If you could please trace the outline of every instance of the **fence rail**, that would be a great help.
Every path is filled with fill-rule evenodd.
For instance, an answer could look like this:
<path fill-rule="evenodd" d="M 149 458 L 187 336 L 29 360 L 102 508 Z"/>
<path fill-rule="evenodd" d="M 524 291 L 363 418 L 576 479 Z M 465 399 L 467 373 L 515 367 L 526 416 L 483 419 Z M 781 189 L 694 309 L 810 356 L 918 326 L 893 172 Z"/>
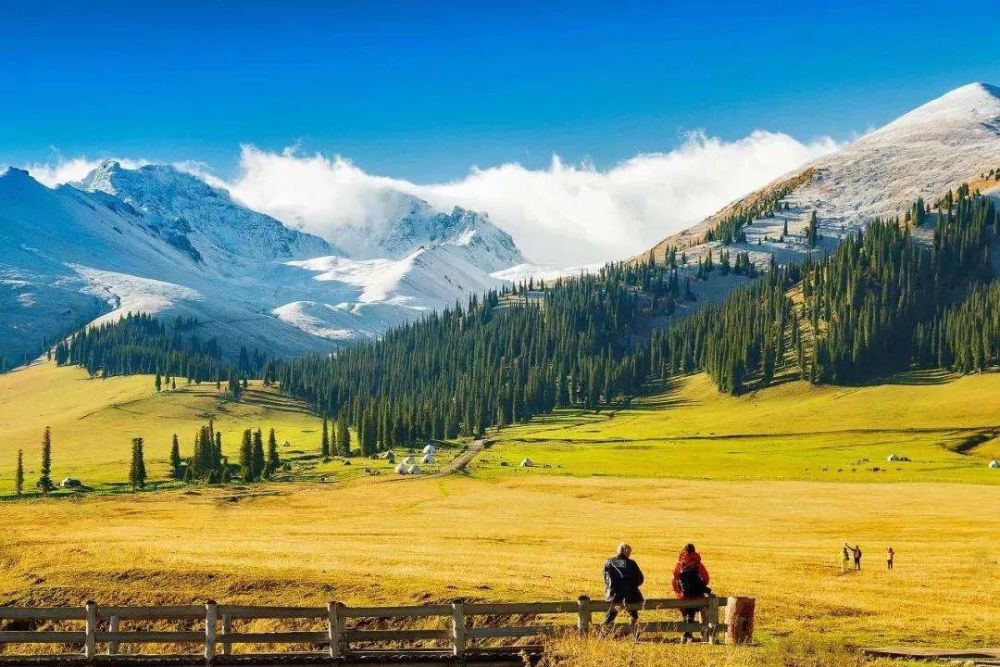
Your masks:
<path fill-rule="evenodd" d="M 217 604 L 137 607 L 101 606 L 89 601 L 83 608 L 32 608 L 0 607 L 0 654 L 6 660 L 17 655 L 11 653 L 6 645 L 57 644 L 67 646 L 70 652 L 91 662 L 101 655 L 122 655 L 122 646 L 132 646 L 130 657 L 141 657 L 134 647 L 157 644 L 186 649 L 185 655 L 211 665 L 218 653 L 251 658 L 264 653 L 234 651 L 234 646 L 284 646 L 283 654 L 309 654 L 339 661 L 390 650 L 397 656 L 437 654 L 459 658 L 473 652 L 506 650 L 513 653 L 526 646 L 517 640 L 534 639 L 565 633 L 589 634 L 594 629 L 593 614 L 607 612 L 611 604 L 583 597 L 573 601 L 498 603 L 462 603 L 383 607 L 351 607 L 336 601 L 320 607 L 250 606 Z M 644 619 L 639 627 L 643 636 L 681 632 L 699 633 L 712 644 L 727 627 L 719 618 L 720 609 L 740 598 L 709 597 L 695 600 L 653 599 L 627 607 L 651 615 L 661 611 L 696 610 L 699 621 Z M 299 625 L 279 631 L 261 631 L 248 625 L 264 620 Z M 397 626 L 409 624 L 424 627 L 385 627 L 386 623 Z M 130 627 L 140 623 L 157 627 Z M 169 623 L 181 628 L 164 629 Z"/>

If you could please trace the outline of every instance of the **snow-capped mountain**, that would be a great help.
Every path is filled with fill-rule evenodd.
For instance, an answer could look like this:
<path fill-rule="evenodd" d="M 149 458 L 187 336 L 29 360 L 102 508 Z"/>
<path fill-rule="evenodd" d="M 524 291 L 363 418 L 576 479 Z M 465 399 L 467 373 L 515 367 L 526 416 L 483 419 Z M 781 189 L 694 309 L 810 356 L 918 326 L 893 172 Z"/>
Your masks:
<path fill-rule="evenodd" d="M 902 216 L 920 196 L 930 203 L 960 183 L 974 181 L 1000 165 L 1000 88 L 984 83 L 973 83 L 956 89 L 913 110 L 839 150 L 808 165 L 731 204 L 694 227 L 664 239 L 651 250 L 660 259 L 671 245 L 683 249 L 691 262 L 714 247 L 717 256 L 719 242 L 705 243 L 705 234 L 728 215 L 756 201 L 769 199 L 779 189 L 790 190 L 780 201 L 781 208 L 770 217 L 758 219 L 745 229 L 747 243 L 735 243 L 727 249 L 734 253 L 746 251 L 761 265 L 774 255 L 779 262 L 802 259 L 810 250 L 803 237 L 810 216 L 815 211 L 822 240 L 815 252 L 831 249 L 847 234 L 864 227 L 874 216 Z M 715 278 L 694 288 L 710 292 L 721 289 Z M 789 235 L 781 239 L 786 221 Z M 636 258 L 646 259 L 647 252 Z"/>
<path fill-rule="evenodd" d="M 317 237 L 290 229 L 271 217 L 246 208 L 234 202 L 226 191 L 211 186 L 194 176 L 167 165 L 148 165 L 132 170 L 123 168 L 117 161 L 109 160 L 102 163 L 76 186 L 85 191 L 110 195 L 137 209 L 150 227 L 184 248 L 192 247 L 192 259 L 213 263 L 231 270 L 241 270 L 255 261 L 315 256 L 339 251 Z"/>
<path fill-rule="evenodd" d="M 0 173 L 0 351 L 9 367 L 43 351 L 43 345 L 89 322 L 111 319 L 130 311 L 196 316 L 203 325 L 203 337 L 217 336 L 231 353 L 244 344 L 281 356 L 331 350 L 341 343 L 379 335 L 388 328 L 500 284 L 490 273 L 525 261 L 509 237 L 482 215 L 460 209 L 445 214 L 414 198 L 402 221 L 390 221 L 368 251 L 353 257 L 326 240 L 289 228 L 271 217 L 242 206 L 225 191 L 170 166 L 151 165 L 132 170 L 108 160 L 79 183 L 50 189 L 15 167 Z"/>
<path fill-rule="evenodd" d="M 377 209 L 385 212 L 385 217 L 378 219 L 366 219 L 333 228 L 328 232 L 329 238 L 349 256 L 356 259 L 402 259 L 423 248 L 447 244 L 462 249 L 468 260 L 478 263 L 490 273 L 525 261 L 510 235 L 493 225 L 485 214 L 456 207 L 450 212 L 438 211 L 425 201 L 412 195 L 385 187 L 378 195 L 382 200 Z"/>

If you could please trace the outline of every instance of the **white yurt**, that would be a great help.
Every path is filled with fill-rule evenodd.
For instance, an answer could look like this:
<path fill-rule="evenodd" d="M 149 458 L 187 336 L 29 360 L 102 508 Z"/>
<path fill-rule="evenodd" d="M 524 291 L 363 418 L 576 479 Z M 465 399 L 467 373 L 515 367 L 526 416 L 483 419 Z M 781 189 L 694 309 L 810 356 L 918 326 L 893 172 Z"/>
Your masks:
<path fill-rule="evenodd" d="M 420 474 L 421 472 L 420 468 L 416 465 L 410 465 L 407 469 L 407 474 L 416 475 L 416 474 Z"/>
<path fill-rule="evenodd" d="M 408 471 L 406 466 L 403 464 L 399 464 L 394 469 L 396 474 L 401 474 L 399 475 L 407 474 Z"/>
<path fill-rule="evenodd" d="M 526 458 L 521 461 L 520 466 L 523 467 L 534 467 L 534 463 L 530 458 Z"/>
<path fill-rule="evenodd" d="M 407 465 L 411 465 L 415 464 L 416 461 L 415 461 L 414 457 L 410 456 L 409 456 L 405 459 L 404 459 L 403 463 Z"/>
<path fill-rule="evenodd" d="M 421 463 L 426 464 L 435 464 L 435 456 L 432 454 L 426 454 L 421 458 Z"/>
<path fill-rule="evenodd" d="M 894 453 L 888 456 L 886 460 L 888 461 L 886 462 L 898 462 L 901 458 Z"/>
<path fill-rule="evenodd" d="M 436 448 L 432 445 L 428 444 L 423 448 L 422 453 L 425 455 L 432 455 L 436 453 Z"/>
<path fill-rule="evenodd" d="M 1000 460 L 991 460 L 988 465 L 989 468 L 994 469 L 1000 469 Z"/>

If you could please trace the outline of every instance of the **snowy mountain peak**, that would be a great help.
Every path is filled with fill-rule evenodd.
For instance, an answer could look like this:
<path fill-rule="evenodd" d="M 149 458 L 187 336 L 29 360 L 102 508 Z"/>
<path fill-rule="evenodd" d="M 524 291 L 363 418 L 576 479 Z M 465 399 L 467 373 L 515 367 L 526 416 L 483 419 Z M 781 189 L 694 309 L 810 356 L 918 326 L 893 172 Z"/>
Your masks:
<path fill-rule="evenodd" d="M 370 259 L 381 258 L 402 259 L 423 248 L 445 245 L 463 247 L 469 262 L 491 272 L 522 263 L 524 259 L 511 236 L 491 223 L 487 215 L 456 206 L 450 212 L 438 210 L 426 201 L 412 195 L 388 188 L 380 194 L 385 203 L 386 218 L 368 219 L 336 227 L 328 232 L 328 237 L 354 259 Z"/>
<path fill-rule="evenodd" d="M 879 132 L 906 129 L 933 124 L 939 124 L 950 127 L 957 125 L 978 124 L 993 124 L 1000 120 L 1000 88 L 987 83 L 977 82 L 959 87 L 906 113 L 882 128 Z"/>
<path fill-rule="evenodd" d="M 653 248 L 654 255 L 661 258 L 670 246 L 684 248 L 690 264 L 713 248 L 717 251 L 721 241 L 706 242 L 707 234 L 736 211 L 753 209 L 756 203 L 769 201 L 779 192 L 783 194 L 775 207 L 742 229 L 746 240 L 734 243 L 727 249 L 733 253 L 748 252 L 752 261 L 765 266 L 772 257 L 783 263 L 802 260 L 807 254 L 829 252 L 847 235 L 862 229 L 875 217 L 903 216 L 918 198 L 931 201 L 964 182 L 977 179 L 1000 166 L 1000 88 L 986 83 L 972 83 L 955 89 L 904 114 L 884 126 L 742 198 L 688 230 L 669 236 Z M 815 250 L 806 241 L 805 231 L 813 214 L 818 222 L 820 242 Z"/>
<path fill-rule="evenodd" d="M 79 188 L 87 191 L 94 192 L 98 191 L 112 195 L 117 194 L 114 185 L 114 180 L 117 174 L 123 170 L 119 162 L 115 160 L 108 159 L 103 161 L 79 183 Z"/>
<path fill-rule="evenodd" d="M 236 203 L 225 190 L 213 187 L 198 177 L 169 165 L 152 164 L 133 169 L 126 168 L 114 160 L 106 160 L 74 187 L 85 192 L 113 196 L 131 206 L 142 215 L 149 229 L 183 251 L 197 261 L 204 261 L 228 271 L 267 259 L 296 259 L 311 256 L 330 254 L 336 250 L 320 238 L 287 227 L 277 220 Z"/>

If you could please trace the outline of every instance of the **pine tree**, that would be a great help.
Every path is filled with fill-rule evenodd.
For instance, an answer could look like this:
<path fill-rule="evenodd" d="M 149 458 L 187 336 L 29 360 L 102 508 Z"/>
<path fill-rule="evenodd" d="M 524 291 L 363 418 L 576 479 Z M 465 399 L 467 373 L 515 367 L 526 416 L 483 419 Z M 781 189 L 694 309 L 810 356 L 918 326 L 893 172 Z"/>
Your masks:
<path fill-rule="evenodd" d="M 171 474 L 173 478 L 178 479 L 182 478 L 182 461 L 179 446 L 179 441 L 177 435 L 173 433 L 170 457 Z"/>
<path fill-rule="evenodd" d="M 328 419 L 324 415 L 322 423 L 321 449 L 321 453 L 324 460 L 329 459 L 331 454 Z"/>
<path fill-rule="evenodd" d="M 136 490 L 144 488 L 146 480 L 146 469 L 144 461 L 143 444 L 143 437 L 137 437 L 132 439 L 132 455 L 129 475 L 129 479 L 133 489 Z"/>
<path fill-rule="evenodd" d="M 806 241 L 810 247 L 815 247 L 818 240 L 818 223 L 817 214 L 814 209 L 811 213 L 806 234 Z"/>
<path fill-rule="evenodd" d="M 240 450 L 240 458 L 239 462 L 240 468 L 240 477 L 243 482 L 250 482 L 254 480 L 253 471 L 253 448 L 252 437 L 250 429 L 246 429 L 243 434 L 242 444 Z"/>
<path fill-rule="evenodd" d="M 17 460 L 15 476 L 15 494 L 19 496 L 23 494 L 24 484 L 23 450 L 19 449 L 17 455 Z"/>
<path fill-rule="evenodd" d="M 155 376 L 154 385 L 157 393 L 161 392 L 162 384 L 162 380 L 161 375 L 158 371 Z"/>
<path fill-rule="evenodd" d="M 253 433 L 252 458 L 252 477 L 253 481 L 259 481 L 262 477 L 265 471 L 266 461 L 262 433 L 260 429 L 256 429 Z"/>
<path fill-rule="evenodd" d="M 340 456 L 349 457 L 351 454 L 351 437 L 348 425 L 346 419 L 341 416 L 338 420 L 336 430 L 337 446 L 337 450 Z"/>
<path fill-rule="evenodd" d="M 233 400 L 239 402 L 243 389 L 234 371 L 230 376 L 228 385 L 229 389 L 229 393 Z"/>
<path fill-rule="evenodd" d="M 55 488 L 51 479 L 51 428 L 46 425 L 43 436 L 41 455 L 40 476 L 36 485 L 45 495 Z"/>
<path fill-rule="evenodd" d="M 266 471 L 265 476 L 269 478 L 273 476 L 281 467 L 281 461 L 279 455 L 275 431 L 272 427 L 269 432 L 268 443 Z"/>

